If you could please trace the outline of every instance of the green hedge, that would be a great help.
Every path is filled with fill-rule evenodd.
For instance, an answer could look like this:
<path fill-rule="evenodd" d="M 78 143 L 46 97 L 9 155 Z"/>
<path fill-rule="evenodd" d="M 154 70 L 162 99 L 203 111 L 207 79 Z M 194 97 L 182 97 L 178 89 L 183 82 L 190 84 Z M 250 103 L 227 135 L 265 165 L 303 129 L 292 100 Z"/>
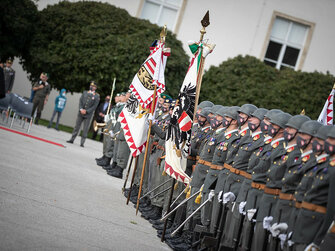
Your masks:
<path fill-rule="evenodd" d="M 251 56 L 238 56 L 221 63 L 218 67 L 212 66 L 208 70 L 204 75 L 201 89 L 200 100 L 210 100 L 215 103 L 231 106 L 232 105 L 242 105 L 246 103 L 251 103 L 259 107 L 263 107 L 269 109 L 278 108 L 293 115 L 300 113 L 302 109 L 305 109 L 307 115 L 313 119 L 317 119 L 330 92 L 334 83 L 334 77 L 330 73 L 325 74 L 318 72 L 304 72 L 287 69 L 279 71 L 265 64 L 256 58 Z"/>
<path fill-rule="evenodd" d="M 29 53 L 25 54 L 22 61 L 24 68 L 29 72 L 31 81 L 36 81 L 42 71 L 50 73 L 50 83 L 58 89 L 65 88 L 73 92 L 80 92 L 88 88 L 89 80 L 96 80 L 99 84 L 98 92 L 103 95 L 110 94 L 113 77 L 117 77 L 116 92 L 125 91 L 129 86 L 135 74 L 150 52 L 149 48 L 153 41 L 158 38 L 162 28 L 147 21 L 132 17 L 124 10 L 106 3 L 84 1 L 72 3 L 64 1 L 46 8 L 40 12 L 40 18 L 35 35 L 32 41 Z M 182 43 L 169 31 L 166 40 L 166 45 L 171 48 L 172 53 L 167 62 L 166 76 L 167 92 L 174 96 L 177 95 L 188 66 L 188 57 L 182 47 Z"/>

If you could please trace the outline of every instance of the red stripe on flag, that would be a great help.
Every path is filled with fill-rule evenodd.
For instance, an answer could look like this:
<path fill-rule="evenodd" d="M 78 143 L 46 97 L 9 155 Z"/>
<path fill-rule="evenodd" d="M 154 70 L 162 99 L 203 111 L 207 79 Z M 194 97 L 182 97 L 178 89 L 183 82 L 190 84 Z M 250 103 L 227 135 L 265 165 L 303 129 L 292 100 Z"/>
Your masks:
<path fill-rule="evenodd" d="M 154 74 L 154 71 L 149 62 L 148 60 L 146 63 L 146 65 L 149 69 L 152 74 Z"/>
<path fill-rule="evenodd" d="M 150 62 L 152 63 L 155 68 L 156 66 L 156 62 L 152 59 L 154 58 L 150 58 Z"/>

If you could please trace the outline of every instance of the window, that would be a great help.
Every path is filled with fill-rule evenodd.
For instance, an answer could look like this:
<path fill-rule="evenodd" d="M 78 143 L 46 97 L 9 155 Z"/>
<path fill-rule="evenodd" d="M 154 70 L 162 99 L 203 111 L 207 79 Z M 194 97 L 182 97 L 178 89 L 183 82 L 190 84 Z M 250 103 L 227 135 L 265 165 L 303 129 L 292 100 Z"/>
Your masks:
<path fill-rule="evenodd" d="M 299 64 L 300 59 L 304 48 L 310 27 L 307 25 L 303 24 L 280 17 L 277 16 L 274 21 L 273 24 L 268 44 L 267 49 L 265 53 L 264 60 L 265 63 L 278 69 L 288 68 L 297 69 Z"/>
<path fill-rule="evenodd" d="M 160 25 L 158 26 L 164 26 L 162 25 L 166 24 L 168 29 L 174 31 L 179 12 L 180 9 L 182 4 L 183 0 L 145 0 L 143 6 L 142 11 L 140 17 L 144 19 L 146 19 L 153 23 Z"/>

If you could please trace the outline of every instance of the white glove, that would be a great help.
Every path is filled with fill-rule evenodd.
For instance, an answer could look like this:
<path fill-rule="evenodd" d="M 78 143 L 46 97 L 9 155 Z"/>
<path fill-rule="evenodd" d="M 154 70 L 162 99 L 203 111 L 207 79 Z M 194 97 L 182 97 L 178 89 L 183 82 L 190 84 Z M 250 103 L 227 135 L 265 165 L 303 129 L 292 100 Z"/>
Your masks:
<path fill-rule="evenodd" d="M 280 233 L 282 233 L 287 230 L 288 226 L 286 223 L 278 223 L 280 224 L 274 223 L 270 228 L 269 230 L 271 233 L 273 237 L 277 237 Z"/>
<path fill-rule="evenodd" d="M 294 242 L 290 240 L 287 241 L 289 247 L 293 246 L 294 244 Z"/>
<path fill-rule="evenodd" d="M 246 203 L 246 201 L 242 201 L 239 205 L 239 210 L 240 214 L 241 214 L 245 215 L 246 213 L 244 210 Z"/>
<path fill-rule="evenodd" d="M 221 203 L 222 201 L 222 199 L 223 191 L 220 191 L 218 195 L 218 202 Z"/>
<path fill-rule="evenodd" d="M 114 135 L 113 131 L 109 131 L 110 137 L 114 138 L 115 134 Z"/>
<path fill-rule="evenodd" d="M 314 243 L 312 243 L 310 244 L 306 247 L 304 251 L 319 251 L 320 249 L 321 248 Z"/>
<path fill-rule="evenodd" d="M 271 216 L 266 216 L 268 217 L 264 217 L 263 222 L 263 228 L 269 230 L 271 226 L 271 222 L 273 221 L 273 217 Z"/>
<path fill-rule="evenodd" d="M 155 115 L 150 113 L 148 115 L 148 121 L 151 121 L 149 120 L 153 121 L 155 119 Z"/>
<path fill-rule="evenodd" d="M 233 201 L 237 198 L 236 197 L 232 192 L 228 192 L 227 194 L 226 192 L 223 196 L 223 204 L 225 204 L 231 201 Z"/>
<path fill-rule="evenodd" d="M 257 210 L 258 209 L 251 209 L 247 210 L 247 216 L 249 221 L 251 221 L 255 214 Z"/>
<path fill-rule="evenodd" d="M 279 234 L 278 238 L 280 239 L 280 243 L 282 251 L 284 248 L 284 244 L 286 240 L 287 236 L 286 234 Z"/>

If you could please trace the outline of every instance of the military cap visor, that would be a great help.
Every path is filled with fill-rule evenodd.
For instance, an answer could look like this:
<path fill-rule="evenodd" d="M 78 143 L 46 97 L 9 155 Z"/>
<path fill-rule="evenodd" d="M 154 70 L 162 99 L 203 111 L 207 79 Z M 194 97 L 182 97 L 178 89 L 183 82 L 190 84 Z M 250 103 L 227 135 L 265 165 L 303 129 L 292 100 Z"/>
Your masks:
<path fill-rule="evenodd" d="M 160 97 L 164 99 L 172 99 L 171 96 L 167 95 L 169 94 L 162 93 L 161 95 L 160 93 Z"/>
<path fill-rule="evenodd" d="M 90 86 L 94 86 L 97 87 L 97 84 L 93 81 L 91 81 L 90 84 Z"/>

